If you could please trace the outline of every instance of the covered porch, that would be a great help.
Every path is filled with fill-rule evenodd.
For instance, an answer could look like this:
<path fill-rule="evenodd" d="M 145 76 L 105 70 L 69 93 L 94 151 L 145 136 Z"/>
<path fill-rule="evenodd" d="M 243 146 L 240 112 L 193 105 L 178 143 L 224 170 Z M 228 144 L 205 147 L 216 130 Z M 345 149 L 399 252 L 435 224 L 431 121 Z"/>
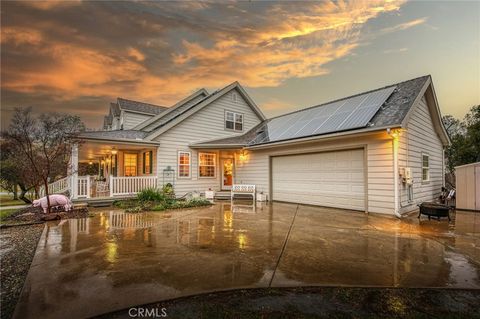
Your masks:
<path fill-rule="evenodd" d="M 143 189 L 158 186 L 158 143 L 153 143 L 141 141 L 111 141 L 92 139 L 86 139 L 72 148 L 70 171 L 64 183 L 71 190 L 71 199 L 92 198 L 110 198 L 134 195 Z"/>

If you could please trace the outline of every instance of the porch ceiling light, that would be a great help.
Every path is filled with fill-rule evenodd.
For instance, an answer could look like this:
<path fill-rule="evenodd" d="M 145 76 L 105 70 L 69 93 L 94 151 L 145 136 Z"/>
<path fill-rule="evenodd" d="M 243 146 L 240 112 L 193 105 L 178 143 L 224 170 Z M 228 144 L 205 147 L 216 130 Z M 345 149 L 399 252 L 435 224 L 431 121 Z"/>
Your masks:
<path fill-rule="evenodd" d="M 116 149 L 112 149 L 111 152 L 112 155 L 116 155 L 117 154 L 117 150 Z"/>

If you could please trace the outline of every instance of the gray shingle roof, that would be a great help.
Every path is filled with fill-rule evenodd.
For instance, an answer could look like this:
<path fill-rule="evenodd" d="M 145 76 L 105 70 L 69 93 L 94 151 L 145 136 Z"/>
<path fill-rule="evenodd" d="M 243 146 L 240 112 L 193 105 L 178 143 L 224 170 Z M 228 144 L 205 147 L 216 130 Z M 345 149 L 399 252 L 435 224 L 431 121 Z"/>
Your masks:
<path fill-rule="evenodd" d="M 168 109 L 167 107 L 146 103 L 130 100 L 121 98 L 117 98 L 117 103 L 120 109 L 127 110 L 135 112 L 139 112 L 144 113 L 155 115 L 159 114 L 165 110 Z"/>
<path fill-rule="evenodd" d="M 78 136 L 83 138 L 110 139 L 117 140 L 115 139 L 134 140 L 142 140 L 147 134 L 146 132 L 135 130 L 113 130 L 111 131 L 91 131 L 83 132 Z"/>
<path fill-rule="evenodd" d="M 120 113 L 120 109 L 117 103 L 110 103 L 111 109 L 110 107 L 110 112 L 114 115 L 112 116 L 119 117 L 121 112 Z"/>
<path fill-rule="evenodd" d="M 363 128 L 355 129 L 356 132 L 374 127 L 399 126 L 412 106 L 415 100 L 428 80 L 430 76 L 423 76 L 421 77 L 406 81 L 347 97 L 315 106 L 300 110 L 275 117 L 277 118 L 294 113 L 304 111 L 308 109 L 317 108 L 336 102 L 341 101 L 359 95 L 381 90 L 394 86 L 397 87 L 369 122 L 369 125 Z M 214 145 L 251 146 L 270 143 L 265 141 L 258 143 L 268 136 L 268 125 L 265 125 L 272 119 L 267 119 L 243 135 L 198 143 L 191 145 L 194 147 L 200 147 L 205 146 L 213 147 Z"/>

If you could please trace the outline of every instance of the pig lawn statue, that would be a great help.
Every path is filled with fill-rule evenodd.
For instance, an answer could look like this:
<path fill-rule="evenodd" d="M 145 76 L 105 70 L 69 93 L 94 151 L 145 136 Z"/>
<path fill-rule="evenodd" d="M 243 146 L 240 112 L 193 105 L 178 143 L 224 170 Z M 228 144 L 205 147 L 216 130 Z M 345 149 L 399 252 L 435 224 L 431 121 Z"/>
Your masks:
<path fill-rule="evenodd" d="M 65 211 L 70 211 L 72 208 L 72 203 L 70 199 L 64 195 L 59 194 L 55 194 L 53 195 L 49 195 L 50 202 L 50 206 L 52 207 L 59 206 L 63 206 Z M 33 202 L 33 206 L 36 207 L 42 207 L 44 213 L 47 213 L 48 203 L 47 205 L 47 200 L 46 196 L 34 201 Z"/>

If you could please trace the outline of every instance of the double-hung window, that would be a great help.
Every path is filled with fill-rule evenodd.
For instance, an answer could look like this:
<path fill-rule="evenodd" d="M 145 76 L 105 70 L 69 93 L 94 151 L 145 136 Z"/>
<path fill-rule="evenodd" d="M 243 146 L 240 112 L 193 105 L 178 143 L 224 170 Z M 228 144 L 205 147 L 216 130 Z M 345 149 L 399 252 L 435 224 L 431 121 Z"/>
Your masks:
<path fill-rule="evenodd" d="M 125 153 L 124 156 L 124 176 L 137 176 L 137 154 L 131 153 Z"/>
<path fill-rule="evenodd" d="M 429 182 L 430 180 L 430 170 L 429 155 L 425 154 L 422 154 L 422 182 Z"/>
<path fill-rule="evenodd" d="M 216 154 L 214 153 L 199 153 L 199 177 L 215 177 L 216 167 Z"/>
<path fill-rule="evenodd" d="M 143 174 L 152 174 L 152 157 L 153 153 L 152 151 L 148 151 L 143 153 Z"/>
<path fill-rule="evenodd" d="M 243 131 L 243 114 L 229 111 L 226 111 L 225 116 L 225 127 L 227 130 L 242 131 Z"/>
<path fill-rule="evenodd" d="M 179 151 L 178 154 L 178 177 L 181 178 L 188 178 L 190 177 L 191 165 L 191 153 L 189 152 Z"/>

